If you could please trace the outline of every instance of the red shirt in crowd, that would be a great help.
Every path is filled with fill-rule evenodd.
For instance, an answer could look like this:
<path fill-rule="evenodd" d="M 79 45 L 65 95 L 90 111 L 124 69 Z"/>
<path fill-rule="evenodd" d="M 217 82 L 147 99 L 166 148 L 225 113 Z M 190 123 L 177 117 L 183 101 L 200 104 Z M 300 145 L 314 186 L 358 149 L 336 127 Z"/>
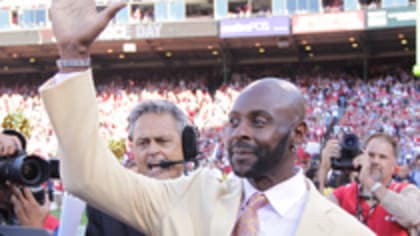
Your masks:
<path fill-rule="evenodd" d="M 59 220 L 54 216 L 50 214 L 46 217 L 46 218 L 44 222 L 43 228 L 52 232 L 55 232 L 58 228 L 59 224 Z"/>
<path fill-rule="evenodd" d="M 367 226 L 379 236 L 409 236 L 408 231 L 404 228 L 396 221 L 394 216 L 389 213 L 379 204 L 374 207 L 370 207 L 366 201 L 358 198 L 358 191 L 359 191 L 357 183 L 353 183 L 348 185 L 342 186 L 336 189 L 333 193 L 337 199 L 340 206 L 342 208 L 359 219 L 362 218 Z M 399 193 L 409 183 L 404 183 L 392 182 L 388 189 Z M 362 216 L 358 213 L 358 208 L 360 209 L 361 208 Z"/>

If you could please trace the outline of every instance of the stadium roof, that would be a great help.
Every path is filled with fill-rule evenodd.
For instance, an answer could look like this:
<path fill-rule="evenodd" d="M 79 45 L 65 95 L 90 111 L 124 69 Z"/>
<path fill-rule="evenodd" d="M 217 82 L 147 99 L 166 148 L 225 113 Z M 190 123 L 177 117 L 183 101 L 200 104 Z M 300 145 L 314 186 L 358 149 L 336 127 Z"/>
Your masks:
<path fill-rule="evenodd" d="M 115 69 L 173 66 L 206 66 L 221 65 L 225 62 L 229 65 L 241 65 L 267 63 L 292 63 L 318 61 L 356 60 L 399 57 L 415 57 L 415 27 L 405 27 L 403 28 L 395 28 L 375 30 L 314 34 L 294 35 L 282 37 L 238 38 L 221 39 L 217 37 L 184 38 L 172 39 L 147 39 L 132 41 L 117 40 L 96 42 L 92 51 L 95 69 Z M 28 73 L 56 72 L 55 61 L 58 55 L 54 43 L 44 45 L 8 46 L 0 47 L 0 74 Z M 136 53 L 124 53 L 123 48 L 123 43 L 134 43 L 136 47 Z"/>

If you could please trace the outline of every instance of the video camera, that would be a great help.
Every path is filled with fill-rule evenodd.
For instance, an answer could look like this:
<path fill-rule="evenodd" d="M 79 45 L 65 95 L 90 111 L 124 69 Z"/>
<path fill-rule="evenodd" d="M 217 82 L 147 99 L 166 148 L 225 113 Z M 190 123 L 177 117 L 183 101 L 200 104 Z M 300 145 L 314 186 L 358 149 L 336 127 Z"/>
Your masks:
<path fill-rule="evenodd" d="M 23 150 L 11 155 L 2 157 L 0 159 L 0 187 L 8 181 L 12 184 L 20 185 L 30 187 L 38 186 L 50 178 L 59 178 L 59 164 L 58 160 L 53 160 L 47 161 L 40 157 L 36 155 L 29 155 L 24 151 L 26 148 L 26 140 L 24 136 L 20 133 L 14 130 L 7 129 L 3 131 L 3 133 L 9 135 L 17 137 L 21 145 Z"/>
<path fill-rule="evenodd" d="M 356 135 L 352 133 L 349 133 L 344 135 L 340 143 L 341 148 L 339 157 L 332 158 L 331 163 L 332 168 L 336 170 L 358 171 L 359 169 L 354 167 L 353 164 L 353 160 L 354 158 L 362 153 L 362 151 L 360 147 L 360 141 L 357 135 Z"/>
<path fill-rule="evenodd" d="M 34 155 L 28 155 L 24 152 L 19 152 L 17 154 L 0 158 L 0 184 L 4 184 L 7 180 L 12 184 L 27 186 L 32 187 L 37 186 L 46 181 L 49 177 L 50 173 L 49 166 L 48 162 L 44 160 L 38 156 Z"/>
<path fill-rule="evenodd" d="M 10 191 L 6 185 L 6 183 L 17 186 L 29 187 L 34 197 L 39 204 L 44 204 L 46 196 L 46 189 L 41 185 L 51 178 L 60 178 L 59 167 L 59 161 L 56 159 L 48 161 L 36 155 L 28 155 L 26 152 L 21 150 L 11 155 L 0 157 L 0 194 L 6 194 Z M 0 224 L 12 225 L 16 225 L 16 218 L 11 204 L 7 201 L 0 205 Z M 16 131 L 12 130 L 5 130 L 3 133 L 16 136 L 19 140 L 24 151 L 25 149 L 26 145 L 26 141 L 23 135 Z M 48 190 L 49 199 L 52 200 L 52 188 Z"/>

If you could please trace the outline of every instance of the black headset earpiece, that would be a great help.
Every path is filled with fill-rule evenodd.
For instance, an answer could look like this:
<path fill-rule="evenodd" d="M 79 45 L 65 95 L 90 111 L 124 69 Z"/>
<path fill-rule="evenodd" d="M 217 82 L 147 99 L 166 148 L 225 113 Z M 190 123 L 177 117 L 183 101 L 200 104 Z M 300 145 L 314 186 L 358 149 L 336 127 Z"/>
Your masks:
<path fill-rule="evenodd" d="M 182 146 L 183 156 L 184 160 L 172 161 L 165 160 L 161 160 L 160 163 L 156 164 L 148 164 L 149 168 L 153 167 L 154 166 L 158 166 L 162 168 L 168 168 L 174 165 L 183 164 L 187 162 L 194 162 L 196 168 L 198 166 L 198 162 L 199 160 L 197 157 L 198 153 L 199 154 L 197 141 L 198 133 L 194 127 L 189 125 L 185 127 L 184 128 L 182 132 Z M 185 173 L 187 173 L 186 170 L 185 168 Z"/>
<path fill-rule="evenodd" d="M 192 126 L 189 125 L 185 126 L 182 132 L 182 147 L 184 159 L 186 162 L 191 161 L 195 161 L 196 158 L 199 152 L 198 149 L 197 136 L 196 129 Z"/>

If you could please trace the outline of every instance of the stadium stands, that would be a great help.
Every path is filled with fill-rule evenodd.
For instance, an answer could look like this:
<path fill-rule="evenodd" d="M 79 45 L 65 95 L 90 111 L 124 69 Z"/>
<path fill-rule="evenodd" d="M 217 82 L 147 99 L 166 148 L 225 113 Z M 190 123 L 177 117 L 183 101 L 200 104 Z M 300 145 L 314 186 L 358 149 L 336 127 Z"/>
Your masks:
<path fill-rule="evenodd" d="M 319 143 L 333 117 L 342 115 L 339 124 L 335 129 L 335 135 L 345 132 L 353 132 L 362 138 L 374 131 L 383 131 L 398 137 L 402 148 L 400 161 L 412 160 L 415 153 L 415 140 L 420 126 L 418 101 L 420 100 L 419 82 L 414 80 L 410 74 L 397 67 L 375 67 L 377 76 L 368 81 L 364 81 L 357 77 L 344 73 L 301 69 L 294 79 L 304 93 L 309 105 L 307 109 L 307 121 L 310 131 L 307 141 Z M 211 70 L 203 72 L 182 70 L 175 72 L 136 73 L 118 74 L 98 78 L 98 96 L 101 133 L 106 138 L 125 138 L 127 125 L 126 117 L 132 107 L 139 101 L 150 99 L 166 99 L 176 103 L 189 117 L 192 123 L 201 129 L 201 147 L 207 155 L 211 155 L 216 146 L 221 147 L 223 139 L 223 126 L 227 120 L 227 114 L 240 89 L 254 79 L 271 74 L 283 77 L 278 70 L 267 71 L 262 70 L 247 73 L 239 72 L 234 72 L 230 81 L 224 83 L 217 89 L 211 92 L 206 86 L 207 75 L 211 75 Z M 48 156 L 56 156 L 56 142 L 48 120 L 36 91 L 38 85 L 23 84 L 10 82 L 0 87 L 0 114 L 4 115 L 20 109 L 30 121 L 33 128 L 29 143 L 29 150 Z M 344 112 L 340 111 L 339 102 L 343 98 L 347 106 Z"/>

